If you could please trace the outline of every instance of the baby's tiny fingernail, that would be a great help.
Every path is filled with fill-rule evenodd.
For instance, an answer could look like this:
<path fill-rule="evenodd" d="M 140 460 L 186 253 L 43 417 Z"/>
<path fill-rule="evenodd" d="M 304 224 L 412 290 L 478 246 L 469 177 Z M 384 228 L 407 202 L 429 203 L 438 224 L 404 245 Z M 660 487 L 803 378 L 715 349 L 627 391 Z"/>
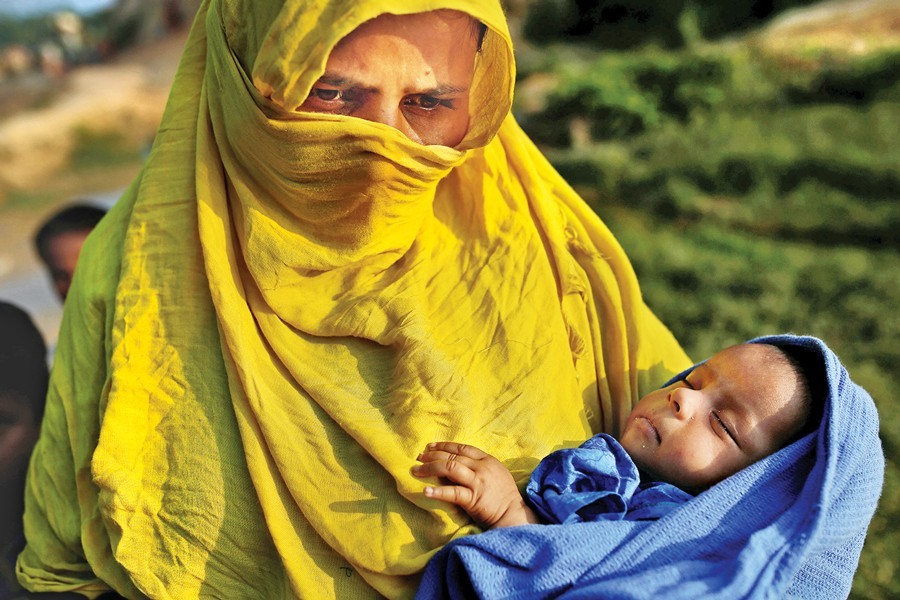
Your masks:
<path fill-rule="evenodd" d="M 416 460 L 421 461 L 422 461 L 422 458 L 423 454 L 421 453 L 419 453 L 416 458 Z"/>
<path fill-rule="evenodd" d="M 437 445 L 437 443 L 436 442 L 432 442 L 427 445 L 428 450 L 429 449 L 432 449 L 436 447 Z"/>
<path fill-rule="evenodd" d="M 432 487 L 425 487 L 423 492 L 425 496 L 432 496 L 434 491 Z"/>

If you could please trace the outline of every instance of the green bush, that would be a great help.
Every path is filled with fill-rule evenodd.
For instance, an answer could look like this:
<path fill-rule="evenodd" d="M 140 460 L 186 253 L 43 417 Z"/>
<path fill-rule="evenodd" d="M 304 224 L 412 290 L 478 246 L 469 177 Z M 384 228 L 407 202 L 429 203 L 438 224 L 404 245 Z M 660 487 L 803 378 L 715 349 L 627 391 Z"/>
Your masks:
<path fill-rule="evenodd" d="M 585 63 L 574 61 L 559 71 L 559 85 L 548 97 L 545 109 L 537 115 L 526 117 L 531 132 L 537 141 L 553 145 L 566 144 L 566 135 L 560 132 L 559 123 L 569 122 L 575 117 L 584 118 L 590 123 L 593 140 L 614 140 L 634 137 L 669 120 L 687 123 L 694 111 L 708 111 L 724 101 L 731 68 L 728 61 L 712 57 L 674 56 L 656 52 L 631 56 L 610 54 Z M 541 123 L 550 126 L 541 129 Z"/>
<path fill-rule="evenodd" d="M 895 390 L 900 388 L 900 310 L 900 167 L 900 148 L 895 133 L 900 117 L 896 52 L 853 60 L 808 62 L 798 71 L 789 62 L 766 58 L 748 44 L 731 44 L 665 53 L 652 49 L 548 63 L 561 85 L 549 95 L 545 111 L 525 116 L 523 126 L 536 138 L 562 175 L 586 197 L 620 240 L 636 268 L 646 300 L 694 358 L 707 357 L 723 346 L 763 334 L 790 331 L 821 336 L 843 359 L 853 377 L 874 396 L 881 418 L 881 435 L 887 459 L 885 490 L 867 539 L 851 596 L 859 598 L 900 598 L 900 578 L 894 576 L 894 550 L 900 543 L 900 465 L 900 412 Z M 571 145 L 567 123 L 578 119 L 591 121 L 594 143 Z M 557 47 L 547 55 L 558 59 L 565 54 Z"/>
<path fill-rule="evenodd" d="M 532 41 L 544 44 L 564 39 L 578 39 L 601 48 L 614 49 L 629 49 L 651 45 L 669 48 L 681 47 L 690 36 L 681 28 L 672 25 L 684 23 L 686 13 L 702 37 L 713 39 L 738 31 L 744 31 L 758 26 L 790 8 L 812 4 L 816 0 L 733 0 L 727 3 L 693 2 L 686 0 L 671 0 L 664 2 L 653 0 L 534 0 L 523 28 L 525 36 Z"/>
<path fill-rule="evenodd" d="M 600 47 L 623 49 L 653 43 L 665 47 L 676 47 L 682 43 L 682 38 L 678 31 L 671 28 L 671 24 L 677 19 L 685 2 L 681 0 L 661 3 L 650 0 L 636 0 L 612 2 L 581 0 L 538 0 L 533 2 L 524 26 L 525 36 L 535 42 L 546 43 L 563 38 L 569 39 L 577 38 Z"/>
<path fill-rule="evenodd" d="M 75 132 L 75 146 L 71 153 L 71 167 L 78 170 L 101 169 L 135 162 L 140 159 L 142 150 L 138 144 L 125 138 L 122 134 L 115 131 L 97 131 L 85 128 L 78 128 Z"/>

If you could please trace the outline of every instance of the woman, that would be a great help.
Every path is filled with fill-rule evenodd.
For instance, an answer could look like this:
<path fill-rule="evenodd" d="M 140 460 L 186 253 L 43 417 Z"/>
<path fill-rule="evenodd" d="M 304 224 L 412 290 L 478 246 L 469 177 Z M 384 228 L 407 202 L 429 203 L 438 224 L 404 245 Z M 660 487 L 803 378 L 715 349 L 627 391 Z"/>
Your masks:
<path fill-rule="evenodd" d="M 26 513 L 27 548 L 18 561 L 19 578 L 29 589 L 101 593 L 110 588 L 127 597 L 398 597 L 412 595 L 427 558 L 452 539 L 478 531 L 464 514 L 423 498 L 423 484 L 409 473 L 410 459 L 428 439 L 465 439 L 498 455 L 523 483 L 539 457 L 601 431 L 616 434 L 637 397 L 689 364 L 679 345 L 643 304 L 629 261 L 607 229 L 551 168 L 509 115 L 514 74 L 511 43 L 498 0 L 332 0 L 328 2 L 212 0 L 203 4 L 187 45 L 157 140 L 143 172 L 87 242 L 67 305 L 41 438 L 31 466 Z"/>

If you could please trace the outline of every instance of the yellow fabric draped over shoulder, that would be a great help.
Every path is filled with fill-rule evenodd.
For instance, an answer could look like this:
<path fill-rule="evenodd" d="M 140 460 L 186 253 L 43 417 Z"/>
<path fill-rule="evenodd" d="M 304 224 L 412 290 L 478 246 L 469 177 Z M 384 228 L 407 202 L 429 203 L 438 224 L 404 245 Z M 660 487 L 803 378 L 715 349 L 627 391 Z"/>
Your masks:
<path fill-rule="evenodd" d="M 669 332 L 644 305 L 632 268 L 612 234 L 550 166 L 510 116 L 514 70 L 511 41 L 498 0 L 213 0 L 203 3 L 188 42 L 154 148 L 141 174 L 88 240 L 65 313 L 42 434 L 30 468 L 25 520 L 28 545 L 18 561 L 19 578 L 30 590 L 76 590 L 92 597 L 111 588 L 126 596 L 163 598 L 410 597 L 428 558 L 449 540 L 479 531 L 462 511 L 423 497 L 424 482 L 409 474 L 416 456 L 428 441 L 455 440 L 477 445 L 506 462 L 522 486 L 538 460 L 555 449 L 574 446 L 598 431 L 616 434 L 639 396 L 690 363 Z M 422 12 L 448 8 L 468 13 L 488 26 L 472 89 L 471 128 L 459 148 L 417 145 L 389 127 L 349 117 L 298 112 L 338 40 L 378 14 Z"/>

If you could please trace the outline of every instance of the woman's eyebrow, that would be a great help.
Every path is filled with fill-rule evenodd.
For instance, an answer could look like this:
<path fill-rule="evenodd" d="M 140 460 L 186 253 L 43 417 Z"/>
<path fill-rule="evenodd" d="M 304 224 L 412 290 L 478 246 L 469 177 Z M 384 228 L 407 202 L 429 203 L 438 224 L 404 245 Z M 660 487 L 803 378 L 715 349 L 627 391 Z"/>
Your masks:
<path fill-rule="evenodd" d="M 376 87 L 366 85 L 361 82 L 342 75 L 325 72 L 316 82 L 345 89 L 355 89 L 366 91 L 374 92 L 378 91 Z M 448 84 L 438 84 L 436 87 L 424 90 L 419 90 L 409 93 L 414 93 L 419 95 L 438 96 L 442 96 L 458 94 L 462 94 L 469 91 L 469 87 L 459 86 Z"/>
<path fill-rule="evenodd" d="M 439 85 L 437 87 L 417 93 L 425 95 L 436 96 L 459 94 L 465 93 L 469 91 L 469 87 L 464 87 L 449 85 Z"/>
<path fill-rule="evenodd" d="M 325 72 L 316 82 L 337 87 L 348 88 L 352 88 L 364 90 L 374 90 L 375 88 L 366 86 L 360 82 L 344 76 Z"/>

